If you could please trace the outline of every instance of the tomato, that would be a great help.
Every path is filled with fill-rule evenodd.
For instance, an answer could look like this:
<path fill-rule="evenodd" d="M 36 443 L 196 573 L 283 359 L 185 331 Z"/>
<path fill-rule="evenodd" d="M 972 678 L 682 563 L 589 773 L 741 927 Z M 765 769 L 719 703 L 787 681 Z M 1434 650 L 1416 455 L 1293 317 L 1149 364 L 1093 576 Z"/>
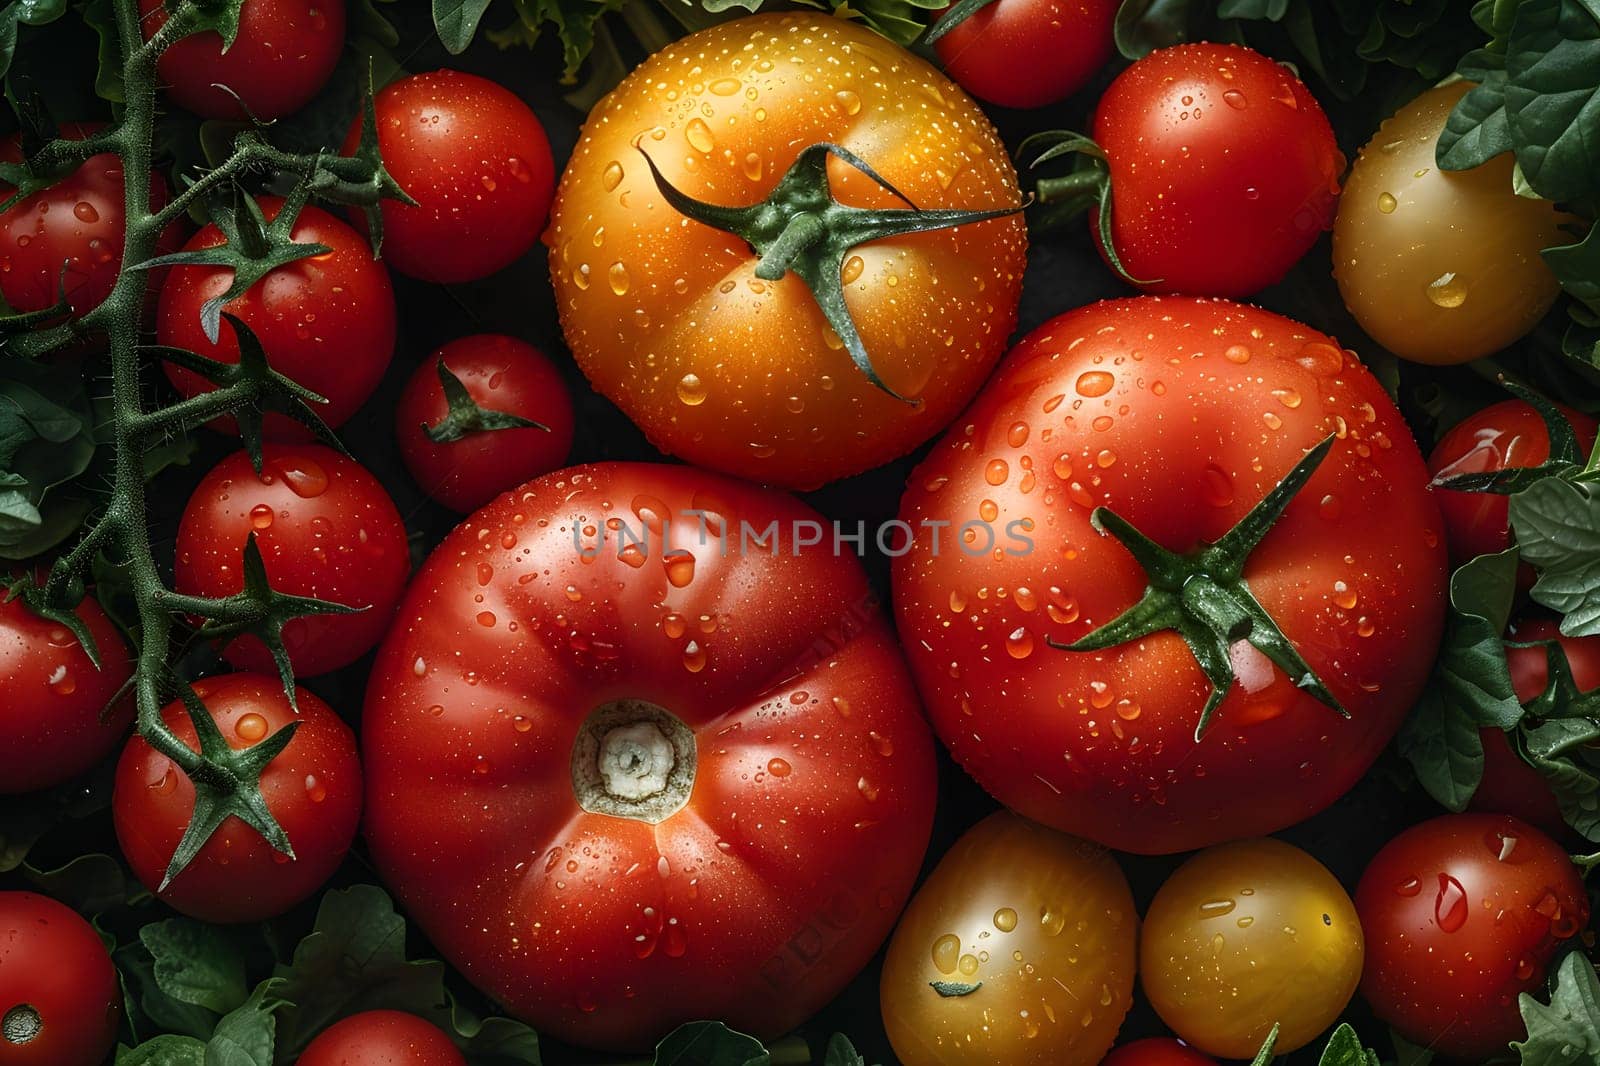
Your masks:
<path fill-rule="evenodd" d="M 1289 68 L 1239 45 L 1195 43 L 1158 50 L 1129 66 L 1107 89 L 1096 109 L 1092 135 L 1106 155 L 1112 190 L 1112 242 L 1125 270 L 1147 291 L 1243 297 L 1279 281 L 1332 223 L 1345 163 L 1320 105 Z M 1098 243 L 1098 221 L 1091 216 L 1091 228 Z"/>
<path fill-rule="evenodd" d="M 1084 307 L 1048 322 L 1021 342 L 970 410 L 913 474 L 899 514 L 916 535 L 894 564 L 893 596 L 902 639 L 934 726 L 955 757 L 997 799 L 1028 817 L 1124 851 L 1164 854 L 1282 828 L 1323 809 L 1357 780 L 1390 739 L 1424 684 L 1440 637 L 1446 569 L 1438 515 L 1410 432 L 1377 380 L 1328 337 L 1271 313 L 1222 301 L 1144 297 Z M 1343 718 L 1245 640 L 1208 645 L 1235 674 L 1200 741 L 1194 739 L 1212 688 L 1185 639 L 1168 629 L 1096 651 L 1064 650 L 1141 601 L 1152 580 L 1118 539 L 1090 525 L 1095 507 L 1108 507 L 1167 550 L 1183 554 L 1220 539 L 1329 436 L 1332 451 L 1242 565 L 1247 589 L 1351 717 Z M 1202 625 L 1185 606 L 1176 616 L 1184 626 Z M 1205 582 L 1234 580 L 1220 567 Z"/>
<path fill-rule="evenodd" d="M 1504 815 L 1458 814 L 1431 819 L 1395 837 L 1374 857 L 1361 878 L 1355 899 L 1369 949 L 1360 990 L 1377 1016 L 1407 1039 L 1448 1057 L 1481 1060 L 1506 1053 L 1508 1041 L 1522 1038 L 1525 1031 L 1517 996 L 1542 990 L 1547 963 L 1588 923 L 1589 907 L 1582 880 L 1561 847 L 1527 824 Z"/>
<path fill-rule="evenodd" d="M 1164 1022 L 1186 1042 L 1219 1058 L 1252 1059 L 1275 1024 L 1280 1026 L 1275 1051 L 1285 1053 L 1309 1044 L 1337 1019 L 1355 992 L 1362 973 L 1363 936 L 1354 905 L 1335 877 L 1307 852 L 1269 837 L 1214 846 L 1188 860 L 1166 880 L 1150 904 L 1142 930 L 1139 965 L 1143 990 Z"/>
<path fill-rule="evenodd" d="M 744 206 L 764 201 L 810 146 L 829 141 L 856 153 L 919 208 L 1001 209 L 1021 203 L 1015 172 L 999 136 L 975 104 L 942 74 L 861 25 L 807 12 L 750 16 L 711 27 L 655 53 L 596 107 L 565 171 L 546 239 L 564 336 L 586 376 L 663 450 L 694 463 L 770 484 L 810 488 L 881 464 L 914 448 L 954 417 L 986 378 L 1015 325 L 1027 240 L 1020 215 L 860 244 L 847 251 L 839 275 L 845 304 L 876 374 L 905 401 L 876 386 L 857 365 L 806 285 L 791 273 L 772 283 L 757 275 L 760 262 L 745 239 L 687 218 L 665 201 L 641 150 L 677 190 L 700 201 Z M 853 208 L 906 208 L 864 174 L 836 157 L 825 160 L 831 195 Z"/>
<path fill-rule="evenodd" d="M 270 586 L 279 593 L 310 597 L 364 609 L 352 614 L 315 614 L 292 619 L 284 627 L 282 637 L 297 676 L 312 676 L 345 666 L 376 645 L 389 625 L 409 573 L 409 548 L 403 522 L 382 485 L 359 464 L 322 445 L 266 444 L 262 475 L 255 475 L 246 452 L 237 452 L 220 461 L 197 485 L 181 517 L 176 540 L 175 586 L 179 593 L 215 597 L 238 593 L 243 587 L 242 559 L 247 539 L 254 532 Z M 222 655 L 237 668 L 273 673 L 275 666 L 264 644 L 247 633 L 228 641 Z"/>
<path fill-rule="evenodd" d="M 92 597 L 85 597 L 75 612 L 90 634 L 102 663 L 98 669 L 67 627 L 39 617 L 18 598 L 0 603 L 0 689 L 6 696 L 0 707 L 0 796 L 54 787 L 82 775 L 111 752 L 127 732 L 132 716 L 131 701 L 124 699 L 112 704 L 133 671 L 131 657 L 122 636 Z"/>
<path fill-rule="evenodd" d="M 1543 247 L 1571 242 L 1558 227 L 1565 218 L 1549 201 L 1519 197 L 1513 189 L 1511 152 L 1503 154 L 1470 171 L 1451 172 L 1436 167 L 1436 141 L 1455 103 L 1473 86 L 1466 81 L 1429 89 L 1386 121 L 1360 153 L 1350 173 L 1333 233 L 1334 273 L 1346 306 L 1371 337 L 1398 356 L 1427 364 L 1456 364 L 1494 353 L 1526 334 L 1552 305 L 1561 288 L 1539 253 Z"/>
<path fill-rule="evenodd" d="M 301 109 L 321 91 L 333 73 L 344 47 L 346 19 L 345 0 L 246 0 L 238 8 L 237 36 L 225 50 L 221 35 L 210 29 L 176 41 L 157 60 L 157 70 L 167 99 L 198 115 L 213 119 L 270 121 Z M 168 22 L 164 0 L 139 0 L 141 29 L 147 41 Z"/>
<path fill-rule="evenodd" d="M 1528 403 L 1516 399 L 1499 402 L 1472 414 L 1443 435 L 1427 461 L 1434 479 L 1513 468 L 1539 466 L 1550 457 L 1549 431 L 1538 411 Z M 1503 552 L 1511 545 L 1507 495 L 1461 492 L 1440 488 L 1434 490 L 1444 521 L 1445 532 L 1453 565 L 1459 565 L 1479 555 Z M 1594 444 L 1597 423 L 1592 417 L 1559 404 L 1585 455 Z"/>
<path fill-rule="evenodd" d="M 958 1066 L 995 1063 L 1094 1066 L 1109 1048 L 1132 1002 L 1137 915 L 1127 882 L 1113 857 L 1098 845 L 1060 834 L 1004 810 L 981 821 L 953 846 L 911 901 L 890 944 L 880 983 L 883 1020 L 897 1057 L 908 1066 Z"/>
<path fill-rule="evenodd" d="M 384 258 L 397 272 L 441 284 L 481 279 L 511 264 L 534 246 L 547 217 L 554 183 L 554 165 L 545 131 L 534 113 L 513 93 L 490 80 L 453 70 L 441 70 L 399 79 L 381 90 L 375 101 L 380 151 L 389 173 L 416 202 L 415 206 L 386 199 L 381 208 Z M 359 117 L 348 134 L 343 151 L 352 154 L 360 141 Z M 352 217 L 365 230 L 365 217 L 352 209 Z"/>
<path fill-rule="evenodd" d="M 1216 1061 L 1175 1039 L 1155 1037 L 1138 1040 L 1119 1046 L 1101 1062 L 1101 1066 L 1216 1066 Z"/>
<path fill-rule="evenodd" d="M 574 427 L 573 406 L 559 371 L 545 354 L 523 341 L 503 335 L 481 334 L 453 340 L 420 364 L 407 383 L 396 409 L 396 436 L 405 466 L 430 497 L 457 511 L 470 512 L 502 492 L 562 465 L 571 449 Z M 519 416 L 547 427 L 476 430 L 466 424 L 461 438 L 437 443 L 427 435 L 426 427 L 440 427 L 450 410 L 437 368 L 441 361 L 465 388 L 473 403 L 483 410 Z"/>
<path fill-rule="evenodd" d="M 53 900 L 27 891 L 0 892 L 0 1061 L 9 1066 L 100 1066 L 114 1047 L 121 1010 L 122 995 L 116 970 L 99 934 L 75 912 Z"/>
<path fill-rule="evenodd" d="M 356 833 L 362 798 L 361 772 L 353 733 L 327 704 L 306 690 L 297 689 L 298 715 L 290 704 L 277 678 L 261 674 L 237 673 L 199 680 L 192 685 L 231 749 L 248 748 L 298 720 L 297 732 L 260 776 L 261 794 L 291 843 L 294 859 L 279 853 L 255 829 L 230 816 L 183 871 L 157 896 L 174 909 L 203 921 L 224 923 L 260 921 L 280 914 L 318 890 L 340 865 Z M 194 810 L 196 789 L 186 774 L 136 735 L 130 740 L 118 764 L 113 797 L 113 817 L 119 844 L 134 874 L 153 892 L 160 884 Z M 195 730 L 180 700 L 163 707 L 162 718 L 186 746 L 199 751 Z"/>
<path fill-rule="evenodd" d="M 969 92 L 983 100 L 1006 107 L 1035 108 L 1059 101 L 1082 88 L 1109 61 L 1113 46 L 1113 25 L 1118 5 L 1112 0 L 993 0 L 944 34 L 935 42 L 935 51 L 949 75 Z"/>
<path fill-rule="evenodd" d="M 466 1066 L 466 1060 L 444 1032 L 415 1015 L 395 1010 L 372 1010 L 350 1016 L 324 1030 L 306 1049 L 296 1061 L 296 1066 Z"/>
<path fill-rule="evenodd" d="M 290 238 L 299 243 L 320 243 L 331 252 L 298 260 L 273 271 L 223 308 L 240 319 L 258 336 L 271 367 L 329 401 L 312 407 L 331 426 L 342 425 L 373 392 L 389 364 L 396 340 L 396 304 L 386 269 L 374 259 L 365 239 L 348 225 L 317 207 L 305 206 L 297 217 Z M 201 306 L 227 291 L 235 276 L 231 267 L 175 266 L 160 291 L 157 332 L 158 342 L 229 363 L 239 362 L 238 342 L 230 325 L 223 324 L 216 344 L 204 335 Z M 265 435 L 273 439 L 310 440 L 308 428 L 283 414 L 267 412 L 263 425 Z M 198 374 L 166 363 L 166 376 L 185 397 L 208 391 L 216 386 Z M 207 225 L 185 245 L 185 250 L 211 248 L 226 242 L 216 225 Z M 276 218 L 284 203 L 280 197 L 261 197 L 260 204 L 267 221 Z M 231 417 L 213 423 L 225 432 L 238 433 Z"/>
<path fill-rule="evenodd" d="M 834 996 L 872 957 L 908 896 L 928 842 L 936 785 L 931 741 L 893 636 L 856 561 L 830 543 L 816 513 L 791 498 L 684 466 L 603 464 L 552 473 L 494 501 L 449 535 L 419 571 L 369 678 L 362 734 L 368 782 L 366 837 L 383 880 L 446 959 L 514 1014 L 565 1041 L 616 1050 L 646 1047 L 683 1021 L 710 1017 L 767 1037 L 788 1030 Z"/>

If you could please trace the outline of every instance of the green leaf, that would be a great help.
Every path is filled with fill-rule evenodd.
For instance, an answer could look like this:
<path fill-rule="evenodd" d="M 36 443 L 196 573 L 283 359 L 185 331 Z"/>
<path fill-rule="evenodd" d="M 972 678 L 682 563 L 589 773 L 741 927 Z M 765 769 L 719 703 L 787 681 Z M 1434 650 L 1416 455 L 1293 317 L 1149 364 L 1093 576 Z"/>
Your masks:
<path fill-rule="evenodd" d="M 1484 762 L 1483 748 L 1478 728 L 1467 716 L 1451 709 L 1437 688 L 1429 687 L 1403 723 L 1397 739 L 1397 749 L 1410 763 L 1424 789 L 1446 809 L 1457 812 L 1464 810 L 1481 782 Z"/>
<path fill-rule="evenodd" d="M 596 29 L 602 15 L 622 8 L 627 0 L 516 0 L 515 7 L 517 22 L 510 27 L 489 33 L 490 40 L 502 47 L 515 43 L 533 45 L 547 25 L 554 27 L 561 41 L 564 60 L 563 81 L 570 83 L 575 80 L 579 69 L 596 43 Z M 716 10 L 707 4 L 708 10 Z"/>
<path fill-rule="evenodd" d="M 89 508 L 83 496 L 66 491 L 66 485 L 87 471 L 95 455 L 94 423 L 82 376 L 61 366 L 10 359 L 0 377 L 0 558 L 28 558 L 56 544 L 76 529 Z"/>
<path fill-rule="evenodd" d="M 202 1041 L 191 1037 L 167 1034 L 156 1037 L 134 1048 L 118 1047 L 114 1066 L 205 1066 L 206 1046 Z"/>
<path fill-rule="evenodd" d="M 154 978 L 162 992 L 180 1002 L 203 1007 L 223 1015 L 243 1004 L 248 997 L 244 954 L 236 940 L 219 927 L 200 923 L 186 918 L 175 918 L 146 925 L 139 930 L 139 938 L 154 960 Z"/>
<path fill-rule="evenodd" d="M 278 980 L 269 979 L 259 984 L 246 1002 L 222 1018 L 206 1045 L 205 1066 L 273 1066 L 274 1058 L 276 1020 L 274 1015 L 285 1003 L 278 993 Z"/>
<path fill-rule="evenodd" d="M 1581 198 L 1600 187 L 1600 139 L 1593 134 L 1600 125 L 1600 0 L 1524 0 L 1518 7 L 1508 42 L 1506 60 L 1505 110 L 1519 163 L 1531 187 L 1543 197 L 1557 201 Z"/>
<path fill-rule="evenodd" d="M 732 1030 L 719 1021 L 699 1021 L 682 1024 L 657 1045 L 653 1062 L 655 1066 L 766 1066 L 771 1060 L 769 1053 L 761 1042 L 755 1038 Z"/>
<path fill-rule="evenodd" d="M 1600 235 L 1600 226 L 1591 225 L 1583 239 L 1579 242 L 1544 249 L 1541 254 L 1566 291 L 1595 313 L 1600 314 Z"/>
<path fill-rule="evenodd" d="M 154 960 L 141 942 L 135 940 L 117 948 L 112 956 L 124 981 L 129 1009 L 130 1025 L 135 1019 L 135 1009 L 148 1026 L 135 1028 L 179 1034 L 203 1041 L 210 1038 L 221 1018 L 216 1012 L 174 1000 L 161 991 L 154 974 Z"/>
<path fill-rule="evenodd" d="M 1319 1066 L 1379 1066 L 1379 1059 L 1375 1051 L 1365 1047 L 1349 1023 L 1341 1023 L 1333 1032 L 1319 1060 Z"/>
<path fill-rule="evenodd" d="M 49 870 L 42 870 L 24 864 L 23 872 L 31 884 L 40 892 L 64 903 L 83 914 L 95 916 L 117 907 L 149 898 L 149 893 L 137 880 L 131 877 L 117 859 L 102 853 L 78 855 L 63 866 Z"/>
<path fill-rule="evenodd" d="M 1511 683 L 1502 639 L 1516 595 L 1517 549 L 1510 549 L 1499 554 L 1480 556 L 1461 566 L 1450 580 L 1451 611 L 1434 676 L 1447 705 L 1463 713 L 1474 725 L 1510 729 L 1521 719 L 1522 711 Z"/>
<path fill-rule="evenodd" d="M 1527 1039 L 1510 1045 L 1518 1052 L 1522 1066 L 1563 1066 L 1600 1061 L 1600 984 L 1593 966 L 1580 951 L 1573 951 L 1564 958 L 1555 971 L 1549 1004 L 1543 1003 L 1527 992 L 1519 995 L 1519 1006 L 1527 1031 Z"/>
<path fill-rule="evenodd" d="M 1475 70 L 1479 84 L 1464 95 L 1453 108 L 1437 141 L 1435 157 L 1439 166 L 1447 171 L 1472 169 L 1503 153 L 1515 148 L 1507 117 L 1504 98 L 1505 78 L 1503 70 Z M 1482 53 L 1474 52 L 1463 60 L 1463 65 Z"/>
<path fill-rule="evenodd" d="M 1123 0 L 1118 10 L 1114 25 L 1115 41 L 1119 52 L 1127 59 L 1136 60 L 1158 49 L 1168 47 L 1188 40 L 1191 0 Z"/>
<path fill-rule="evenodd" d="M 855 1048 L 849 1039 L 843 1033 L 836 1033 L 831 1036 L 826 1048 L 822 1066 L 867 1066 L 865 1059 Z"/>
<path fill-rule="evenodd" d="M 470 46 L 482 18 L 489 6 L 491 0 L 432 0 L 432 17 L 438 37 L 450 54 L 459 55 Z"/>
<path fill-rule="evenodd" d="M 98 97 L 114 104 L 122 104 L 125 100 L 120 42 L 111 0 L 90 0 L 83 8 L 83 20 L 98 36 L 97 68 L 95 91 Z"/>
<path fill-rule="evenodd" d="M 1560 479 L 1545 479 L 1509 498 L 1510 521 L 1524 559 L 1534 566 L 1539 574 L 1530 594 L 1534 600 L 1564 615 L 1560 630 L 1571 637 L 1600 633 L 1600 503 L 1588 485 L 1576 485 Z"/>
<path fill-rule="evenodd" d="M 1254 20 L 1265 20 L 1275 22 L 1282 20 L 1289 6 L 1289 0 L 1221 0 L 1217 8 L 1217 15 L 1222 18 Z"/>

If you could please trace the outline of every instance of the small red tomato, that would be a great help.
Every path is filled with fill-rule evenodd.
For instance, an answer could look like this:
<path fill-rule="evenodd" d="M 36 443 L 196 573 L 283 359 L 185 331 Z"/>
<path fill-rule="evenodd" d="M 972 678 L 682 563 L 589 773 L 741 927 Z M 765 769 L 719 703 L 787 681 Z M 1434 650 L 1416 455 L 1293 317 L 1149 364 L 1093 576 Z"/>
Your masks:
<path fill-rule="evenodd" d="M 324 1030 L 299 1057 L 295 1066 L 465 1066 L 466 1059 L 442 1030 L 413 1014 L 390 1010 L 373 1010 L 350 1016 Z"/>
<path fill-rule="evenodd" d="M 243 450 L 220 461 L 196 487 L 181 517 L 176 540 L 175 586 L 180 593 L 213 597 L 232 595 L 243 590 L 242 555 L 249 535 L 254 533 L 270 586 L 277 592 L 364 608 L 352 614 L 315 614 L 292 619 L 283 627 L 283 640 L 297 676 L 311 676 L 344 667 L 373 647 L 384 634 L 409 575 L 409 548 L 403 522 L 381 483 L 356 462 L 322 445 L 267 444 L 263 450 L 263 469 L 257 476 Z M 236 668 L 274 673 L 273 659 L 259 639 L 247 633 L 224 646 L 223 655 Z"/>
<path fill-rule="evenodd" d="M 1395 837 L 1374 857 L 1361 878 L 1355 899 L 1368 950 L 1360 990 L 1376 1015 L 1409 1040 L 1447 1057 L 1480 1060 L 1506 1053 L 1508 1043 L 1526 1032 L 1518 1007 L 1518 994 L 1541 989 L 1550 957 L 1587 925 L 1588 899 L 1577 870 L 1559 845 L 1523 821 L 1504 815 L 1458 814 L 1431 819 Z"/>
<path fill-rule="evenodd" d="M 116 970 L 98 933 L 77 913 L 49 898 L 28 892 L 0 892 L 0 1062 L 8 1066 L 100 1066 L 113 1049 L 121 1010 L 121 993 Z"/>
<path fill-rule="evenodd" d="M 485 334 L 463 337 L 441 348 L 415 369 L 401 396 L 396 411 L 396 436 L 407 470 L 430 497 L 459 512 L 474 511 L 500 493 L 562 465 L 571 449 L 574 426 L 572 403 L 560 374 L 547 357 L 526 342 L 504 335 Z M 438 367 L 441 362 L 464 388 L 472 403 L 455 420 L 446 420 L 450 409 Z M 472 404 L 483 411 L 517 415 L 546 427 L 474 428 Z M 462 436 L 435 441 L 429 430 Z"/>
<path fill-rule="evenodd" d="M 1110 1052 L 1101 1062 L 1100 1066 L 1216 1066 L 1215 1060 L 1176 1039 L 1168 1038 L 1146 1038 L 1121 1045 Z"/>
<path fill-rule="evenodd" d="M 362 781 L 353 732 L 326 703 L 303 689 L 297 690 L 297 715 L 275 676 L 241 673 L 200 680 L 193 687 L 231 749 L 252 747 L 292 722 L 300 723 L 288 746 L 272 760 L 260 777 L 261 794 L 291 843 L 294 859 L 278 852 L 255 830 L 233 816 L 228 818 L 158 898 L 178 911 L 204 921 L 230 923 L 264 920 L 282 913 L 320 888 L 340 865 L 354 837 L 361 808 Z M 189 777 L 137 735 L 130 740 L 117 767 L 112 807 L 117 838 L 133 872 L 153 892 L 160 883 L 194 812 L 195 788 Z M 164 707 L 162 718 L 186 746 L 199 751 L 197 735 L 181 700 Z"/>
<path fill-rule="evenodd" d="M 400 273 L 426 281 L 450 283 L 478 280 L 507 266 L 532 248 L 545 224 L 554 189 L 554 166 L 545 132 L 537 117 L 515 94 L 490 80 L 453 70 L 441 70 L 404 78 L 384 88 L 374 100 L 381 155 L 390 174 L 417 203 L 413 206 L 390 200 L 382 203 L 383 257 Z M 353 154 L 361 136 L 359 118 L 346 138 L 344 153 Z M 353 211 L 357 224 L 365 228 L 365 217 Z"/>
<path fill-rule="evenodd" d="M 1109 60 L 1113 46 L 1113 24 L 1119 4 L 1113 0 L 993 0 L 937 39 L 934 49 L 949 75 L 974 96 L 1003 107 L 1036 108 L 1061 100 L 1083 87 Z"/>

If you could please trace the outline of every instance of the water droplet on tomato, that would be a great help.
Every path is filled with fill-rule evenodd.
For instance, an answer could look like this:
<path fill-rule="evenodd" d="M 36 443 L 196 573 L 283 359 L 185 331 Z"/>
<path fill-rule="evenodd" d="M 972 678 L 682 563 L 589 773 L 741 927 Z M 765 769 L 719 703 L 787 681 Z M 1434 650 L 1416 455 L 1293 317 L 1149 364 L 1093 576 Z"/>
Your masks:
<path fill-rule="evenodd" d="M 1092 398 L 1102 396 L 1111 391 L 1115 383 L 1115 377 L 1109 372 L 1096 370 L 1083 372 L 1077 379 L 1075 387 L 1077 392 L 1082 396 Z"/>
<path fill-rule="evenodd" d="M 791 764 L 781 758 L 772 758 L 767 764 L 767 770 L 772 776 L 781 778 L 789 775 L 792 770 Z"/>
<path fill-rule="evenodd" d="M 274 521 L 274 512 L 272 507 L 266 504 L 258 504 L 252 508 L 249 514 L 251 527 L 257 530 L 265 530 L 271 527 Z"/>
<path fill-rule="evenodd" d="M 91 224 L 99 221 L 100 215 L 96 208 L 90 203 L 86 201 L 79 201 L 74 205 L 73 213 L 78 220 L 85 223 Z"/>
<path fill-rule="evenodd" d="M 1018 913 L 1011 907 L 1002 907 L 993 914 L 993 923 L 996 929 L 1004 933 L 1009 933 L 1015 929 L 1018 922 Z"/>
<path fill-rule="evenodd" d="M 682 661 L 686 670 L 691 673 L 701 672 L 705 668 L 707 661 L 707 654 L 696 641 L 691 640 L 685 646 L 682 657 Z"/>
<path fill-rule="evenodd" d="M 1004 484 L 1009 477 L 1009 465 L 1004 459 L 994 458 L 987 463 L 985 469 L 985 479 L 989 485 L 998 486 Z"/>
<path fill-rule="evenodd" d="M 696 117 L 689 122 L 685 129 L 685 138 L 691 147 L 702 153 L 709 153 L 715 148 L 715 139 L 708 125 L 700 118 Z"/>
<path fill-rule="evenodd" d="M 286 484 L 294 493 L 302 498 L 316 498 L 326 491 L 330 482 L 329 476 L 321 465 L 313 460 L 303 456 L 290 461 L 283 461 L 277 464 L 278 472 Z"/>
<path fill-rule="evenodd" d="M 248 743 L 254 743 L 262 739 L 267 733 L 268 723 L 262 715 L 255 713 L 247 713 L 239 718 L 235 724 L 235 732 L 238 737 Z"/>
<path fill-rule="evenodd" d="M 1468 294 L 1465 284 L 1458 279 L 1458 275 L 1453 272 L 1445 272 L 1429 284 L 1426 290 L 1426 294 L 1430 302 L 1443 309 L 1452 309 L 1460 307 L 1465 303 Z"/>
<path fill-rule="evenodd" d="M 931 954 L 934 965 L 941 973 L 950 974 L 955 973 L 960 955 L 961 941 L 956 935 L 947 933 L 937 938 L 933 943 Z"/>
<path fill-rule="evenodd" d="M 608 280 L 613 293 L 619 296 L 626 294 L 630 286 L 630 280 L 628 272 L 623 262 L 618 261 L 612 263 L 608 269 Z"/>
<path fill-rule="evenodd" d="M 1035 641 L 1033 636 L 1026 627 L 1019 627 L 1007 636 L 1006 641 L 1007 652 L 1012 658 L 1020 660 L 1028 658 L 1034 650 Z"/>
<path fill-rule="evenodd" d="M 1458 931 L 1467 921 L 1469 910 L 1467 895 L 1461 883 L 1451 875 L 1440 873 L 1438 877 L 1438 889 L 1435 902 L 1435 918 L 1441 930 L 1448 933 Z"/>
<path fill-rule="evenodd" d="M 847 116 L 853 116 L 859 113 L 862 105 L 860 95 L 850 89 L 841 89 L 834 95 Z"/>
<path fill-rule="evenodd" d="M 1238 110 L 1242 110 L 1246 109 L 1248 105 L 1248 101 L 1244 93 L 1236 89 L 1227 89 L 1222 95 L 1224 102 L 1231 108 Z"/>
<path fill-rule="evenodd" d="M 666 553 L 663 557 L 663 565 L 667 578 L 671 585 L 677 588 L 684 588 L 692 582 L 695 574 L 695 559 L 687 550 L 677 549 Z"/>
<path fill-rule="evenodd" d="M 621 182 L 624 176 L 624 170 L 619 162 L 613 161 L 607 165 L 602 174 L 602 185 L 605 191 L 614 191 Z"/>
<path fill-rule="evenodd" d="M 1398 206 L 1397 199 L 1390 193 L 1386 191 L 1379 194 L 1377 203 L 1378 209 L 1382 214 L 1390 214 L 1394 212 Z"/>
<path fill-rule="evenodd" d="M 327 790 L 325 785 L 313 775 L 309 774 L 305 776 L 304 785 L 307 796 L 312 803 L 319 804 L 324 802 L 327 797 Z"/>
<path fill-rule="evenodd" d="M 676 390 L 678 399 L 687 406 L 697 406 L 704 402 L 707 394 L 702 381 L 695 373 L 690 372 L 683 375 L 678 382 Z"/>

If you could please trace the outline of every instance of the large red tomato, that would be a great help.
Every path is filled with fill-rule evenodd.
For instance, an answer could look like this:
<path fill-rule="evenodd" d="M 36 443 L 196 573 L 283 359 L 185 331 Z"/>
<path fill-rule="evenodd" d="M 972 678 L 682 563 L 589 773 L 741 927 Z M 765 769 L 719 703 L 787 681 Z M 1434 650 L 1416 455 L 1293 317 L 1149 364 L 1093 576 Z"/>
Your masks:
<path fill-rule="evenodd" d="M 1439 638 L 1444 607 L 1445 551 L 1422 460 L 1402 419 L 1375 378 L 1328 337 L 1271 313 L 1223 301 L 1145 297 L 1084 307 L 1043 325 L 1016 348 L 976 403 L 913 475 L 900 514 L 917 535 L 893 571 L 901 636 L 937 730 L 959 762 L 1002 802 L 1037 821 L 1128 851 L 1163 854 L 1281 828 L 1323 809 L 1356 781 L 1388 741 L 1424 684 Z M 1060 649 L 1119 617 L 1157 585 L 1124 544 L 1091 523 L 1106 507 L 1180 560 L 1149 601 L 1149 624 L 1093 652 Z M 1254 550 L 1195 554 L 1227 534 L 1325 438 L 1332 449 Z M 1249 593 L 1287 638 L 1279 661 L 1297 654 L 1351 717 L 1319 702 L 1302 667 L 1292 675 L 1267 656 L 1269 625 L 1243 620 Z M 1226 694 L 1199 741 L 1195 733 L 1212 688 L 1192 649 L 1169 624 L 1196 631 Z"/>
<path fill-rule="evenodd" d="M 979 98 L 1005 107 L 1034 108 L 1058 101 L 1082 88 L 1109 60 L 1113 46 L 1113 26 L 1119 4 L 1113 0 L 993 0 L 938 37 L 935 48 L 940 61 L 954 81 Z"/>
<path fill-rule="evenodd" d="M 98 933 L 79 915 L 56 901 L 28 892 L 0 892 L 0 1062 L 8 1066 L 101 1066 L 115 1044 L 122 1000 L 117 973 Z"/>
<path fill-rule="evenodd" d="M 442 1030 L 415 1015 L 395 1010 L 372 1010 L 350 1016 L 324 1030 L 297 1059 L 295 1066 L 466 1066 L 466 1060 Z"/>
<path fill-rule="evenodd" d="M 643 1048 L 683 1021 L 709 1017 L 767 1036 L 787 1030 L 826 1002 L 872 957 L 908 896 L 927 842 L 936 790 L 932 746 L 900 654 L 856 561 L 839 552 L 815 512 L 789 497 L 684 466 L 605 464 L 552 473 L 494 502 L 459 525 L 419 571 L 371 675 L 362 732 L 369 789 L 366 835 L 381 874 L 428 936 L 473 982 L 544 1032 L 592 1047 Z"/>

